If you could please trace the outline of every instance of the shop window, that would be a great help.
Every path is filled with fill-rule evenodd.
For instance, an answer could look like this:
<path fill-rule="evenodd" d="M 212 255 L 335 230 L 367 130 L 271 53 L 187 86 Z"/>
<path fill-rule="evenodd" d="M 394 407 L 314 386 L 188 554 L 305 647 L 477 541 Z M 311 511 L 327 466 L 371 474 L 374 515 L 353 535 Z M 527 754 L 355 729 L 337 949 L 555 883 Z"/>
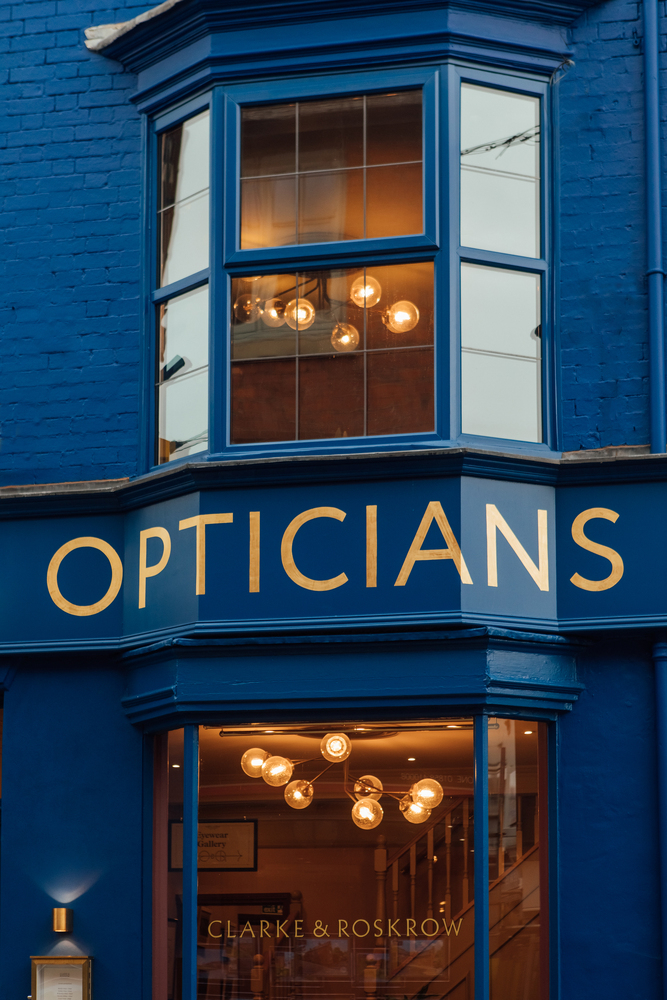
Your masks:
<path fill-rule="evenodd" d="M 212 93 L 189 116 L 177 109 L 156 122 L 156 153 L 160 175 L 154 300 L 156 329 L 156 463 L 161 464 L 209 450 L 222 455 L 297 452 L 304 442 L 318 441 L 318 449 L 362 448 L 369 437 L 380 447 L 448 443 L 477 436 L 539 445 L 553 436 L 545 412 L 543 359 L 548 301 L 546 274 L 547 223 L 542 192 L 544 88 L 486 72 L 471 80 L 457 71 L 448 75 L 449 109 L 445 116 L 438 73 L 424 71 L 421 86 L 407 85 L 399 72 L 395 91 L 378 86 L 387 77 L 376 73 L 366 93 L 327 94 L 325 81 L 307 85 L 320 96 L 269 102 L 251 86 Z M 351 81 L 329 82 L 350 91 Z M 300 89 L 283 82 L 278 90 Z"/>
<path fill-rule="evenodd" d="M 155 940 L 159 960 L 154 979 L 154 999 L 284 1000 L 298 996 L 313 1000 L 433 998 L 473 1000 L 476 977 L 487 983 L 492 1000 L 548 1000 L 546 728 L 543 723 L 498 719 L 484 720 L 453 718 L 435 724 L 361 725 L 226 728 L 202 726 L 183 729 L 169 735 L 169 756 L 162 755 L 156 782 L 156 842 L 166 845 L 156 862 Z M 183 863 L 193 817 L 197 817 L 197 871 Z M 479 741 L 487 739 L 488 771 L 475 786 L 476 768 L 484 757 Z M 193 763 L 194 798 L 183 765 L 189 754 Z"/>

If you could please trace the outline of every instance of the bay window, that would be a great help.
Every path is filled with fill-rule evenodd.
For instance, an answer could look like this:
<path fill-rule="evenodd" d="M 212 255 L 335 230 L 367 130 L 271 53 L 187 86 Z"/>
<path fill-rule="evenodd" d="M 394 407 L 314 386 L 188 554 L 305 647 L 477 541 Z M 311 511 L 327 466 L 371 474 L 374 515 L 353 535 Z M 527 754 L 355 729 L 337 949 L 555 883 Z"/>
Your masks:
<path fill-rule="evenodd" d="M 151 463 L 159 464 L 206 453 L 224 457 L 448 445 L 482 440 L 523 448 L 555 446 L 549 384 L 551 341 L 547 266 L 548 224 L 544 194 L 545 86 L 537 81 L 451 67 L 342 76 L 223 88 L 155 119 L 155 149 L 160 178 L 154 258 L 155 430 Z"/>
<path fill-rule="evenodd" d="M 452 716 L 435 722 L 305 724 L 191 725 L 159 738 L 156 773 L 155 864 L 154 954 L 158 957 L 155 994 L 163 1000 L 243 1000 L 284 1000 L 295 995 L 322 1000 L 438 997 L 449 1000 L 549 1000 L 547 813 L 547 726 L 543 722 L 498 718 Z"/>

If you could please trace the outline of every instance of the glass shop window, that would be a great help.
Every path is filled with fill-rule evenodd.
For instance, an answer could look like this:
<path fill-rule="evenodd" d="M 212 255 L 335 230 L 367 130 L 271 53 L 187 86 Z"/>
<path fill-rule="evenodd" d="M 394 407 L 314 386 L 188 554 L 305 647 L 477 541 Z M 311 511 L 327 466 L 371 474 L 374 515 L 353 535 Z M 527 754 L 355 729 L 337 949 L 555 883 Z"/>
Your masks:
<path fill-rule="evenodd" d="M 303 243 L 325 242 L 415 234 L 423 231 L 422 188 L 422 95 L 420 89 L 392 94 L 368 95 L 248 108 L 241 112 L 241 248 L 248 249 Z"/>
<path fill-rule="evenodd" d="M 227 728 L 200 726 L 196 989 L 197 1000 L 288 1000 L 294 996 L 317 1000 L 422 1000 L 426 997 L 473 1000 L 476 961 L 489 961 L 492 1000 L 548 1000 L 548 943 L 546 923 L 546 762 L 543 724 L 491 719 L 489 723 L 488 845 L 475 838 L 473 720 L 455 717 L 435 724 L 361 725 Z M 166 889 L 155 912 L 157 962 L 154 1000 L 181 1000 L 183 963 L 183 804 L 182 730 L 169 735 L 168 753 L 161 756 L 161 813 L 155 817 L 165 851 L 156 862 L 156 875 Z M 488 894 L 490 927 L 480 955 L 475 935 L 475 900 L 479 890 Z M 488 885 L 475 886 L 475 851 L 488 858 Z"/>
<path fill-rule="evenodd" d="M 460 243 L 465 249 L 461 266 L 461 383 L 463 433 L 538 442 L 542 441 L 542 271 L 520 259 L 541 257 L 540 100 L 536 97 L 465 83 L 461 87 Z M 495 252 L 491 267 L 488 258 L 475 264 L 475 249 Z"/>
<path fill-rule="evenodd" d="M 434 420 L 433 382 L 434 378 L 433 269 L 431 262 L 262 276 L 233 280 L 231 441 L 235 443 L 376 435 L 433 430 Z"/>
<path fill-rule="evenodd" d="M 159 247 L 158 288 L 180 282 L 179 292 L 157 305 L 158 344 L 157 349 L 157 386 L 158 464 L 206 450 L 208 446 L 208 363 L 209 305 L 208 282 L 202 283 L 199 275 L 209 267 L 209 112 L 205 111 L 160 135 L 160 194 L 158 210 Z M 198 282 L 200 286 L 189 291 L 188 282 Z"/>
<path fill-rule="evenodd" d="M 429 432 L 434 430 L 433 263 L 253 275 L 232 281 L 231 412 L 231 444 Z M 241 115 L 241 249 L 251 249 L 401 236 L 423 232 L 422 151 L 422 91 L 412 91 L 244 108 Z"/>

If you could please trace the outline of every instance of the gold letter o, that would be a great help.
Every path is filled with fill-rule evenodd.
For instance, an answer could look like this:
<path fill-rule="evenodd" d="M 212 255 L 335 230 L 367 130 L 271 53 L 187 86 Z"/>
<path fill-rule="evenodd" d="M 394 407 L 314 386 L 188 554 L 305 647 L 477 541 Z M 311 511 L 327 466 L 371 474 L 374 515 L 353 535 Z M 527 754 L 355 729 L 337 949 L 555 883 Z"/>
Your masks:
<path fill-rule="evenodd" d="M 122 583 L 123 573 L 123 568 L 121 560 L 114 548 L 104 540 L 91 536 L 83 536 L 69 541 L 60 547 L 50 561 L 47 572 L 47 587 L 52 600 L 59 608 L 69 614 L 77 616 L 87 616 L 96 614 L 104 610 L 111 604 L 118 594 Z M 57 577 L 60 566 L 65 557 L 75 549 L 88 547 L 97 549 L 107 556 L 111 566 L 112 574 L 110 586 L 102 599 L 91 605 L 76 605 L 66 600 L 61 593 L 58 586 Z"/>

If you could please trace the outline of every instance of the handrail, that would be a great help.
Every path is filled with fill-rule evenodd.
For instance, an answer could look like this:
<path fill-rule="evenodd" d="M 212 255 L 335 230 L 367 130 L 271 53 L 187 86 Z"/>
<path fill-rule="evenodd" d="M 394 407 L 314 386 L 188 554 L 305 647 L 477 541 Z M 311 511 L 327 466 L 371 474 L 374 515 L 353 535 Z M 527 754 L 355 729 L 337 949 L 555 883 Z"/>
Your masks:
<path fill-rule="evenodd" d="M 430 947 L 431 943 L 439 940 L 446 933 L 444 928 L 431 938 L 420 948 L 405 958 L 401 964 L 393 971 L 388 981 L 393 979 L 410 964 Z M 488 890 L 489 894 L 495 888 L 523 862 L 539 849 L 539 842 L 531 847 L 496 879 L 489 883 Z M 450 925 L 463 917 L 474 908 L 475 903 L 474 898 L 452 917 Z M 507 915 L 503 914 L 502 919 Z"/>
<path fill-rule="evenodd" d="M 411 847 L 417 844 L 422 837 L 433 829 L 456 808 L 463 803 L 465 796 L 463 796 L 447 809 L 439 813 L 435 819 L 431 818 L 427 824 L 420 825 L 418 830 L 414 837 L 391 855 L 387 860 L 387 867 L 389 867 L 398 860 L 401 856 L 409 851 Z"/>

